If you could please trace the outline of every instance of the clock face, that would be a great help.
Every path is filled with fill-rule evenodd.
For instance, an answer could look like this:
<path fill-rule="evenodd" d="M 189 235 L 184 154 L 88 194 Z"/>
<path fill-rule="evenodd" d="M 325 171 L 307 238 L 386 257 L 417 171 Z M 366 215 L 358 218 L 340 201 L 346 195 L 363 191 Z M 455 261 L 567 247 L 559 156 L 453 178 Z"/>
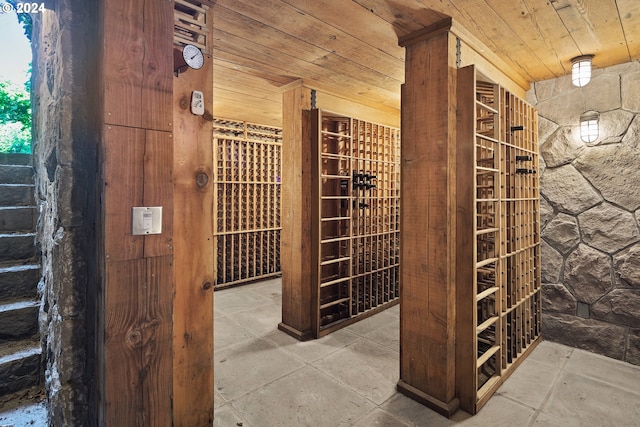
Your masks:
<path fill-rule="evenodd" d="M 183 58 L 188 66 L 194 69 L 199 69 L 203 66 L 204 62 L 204 57 L 202 52 L 198 47 L 189 44 L 184 46 L 183 51 Z"/>

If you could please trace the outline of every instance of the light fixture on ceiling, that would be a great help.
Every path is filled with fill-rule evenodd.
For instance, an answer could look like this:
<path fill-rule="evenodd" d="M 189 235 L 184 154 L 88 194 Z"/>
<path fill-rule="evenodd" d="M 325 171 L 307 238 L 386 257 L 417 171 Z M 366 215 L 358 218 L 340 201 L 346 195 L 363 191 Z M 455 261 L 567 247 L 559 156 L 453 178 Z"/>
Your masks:
<path fill-rule="evenodd" d="M 582 87 L 589 83 L 591 76 L 592 63 L 592 59 L 595 55 L 584 55 L 573 58 L 571 61 L 572 63 L 572 81 L 573 85 L 578 87 Z"/>
<path fill-rule="evenodd" d="M 581 115 L 580 120 L 580 134 L 581 140 L 587 143 L 593 142 L 597 140 L 599 135 L 599 113 L 595 111 L 587 111 Z"/>

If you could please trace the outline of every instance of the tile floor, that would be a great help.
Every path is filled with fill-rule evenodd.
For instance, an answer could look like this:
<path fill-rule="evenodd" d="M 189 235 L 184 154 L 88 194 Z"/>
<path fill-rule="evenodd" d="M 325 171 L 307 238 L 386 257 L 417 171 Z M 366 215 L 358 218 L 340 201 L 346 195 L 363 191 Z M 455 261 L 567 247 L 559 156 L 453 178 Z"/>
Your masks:
<path fill-rule="evenodd" d="M 275 279 L 215 292 L 215 425 L 226 427 L 254 427 L 419 426 L 506 426 L 621 427 L 640 426 L 640 367 L 550 342 L 543 341 L 513 374 L 475 417 L 460 411 L 450 420 L 396 392 L 399 368 L 399 310 L 397 306 L 317 340 L 300 342 L 276 329 L 281 317 L 281 280 Z M 45 426 L 46 408 L 42 402 L 5 411 L 0 408 L 0 426 Z"/>
<path fill-rule="evenodd" d="M 550 342 L 542 342 L 475 417 L 460 411 L 449 420 L 395 391 L 399 368 L 399 310 L 397 306 L 317 340 L 300 342 L 278 330 L 277 325 L 281 318 L 281 280 L 276 279 L 215 292 L 215 425 L 227 427 L 350 426 L 567 426 L 640 426 L 640 367 Z"/>

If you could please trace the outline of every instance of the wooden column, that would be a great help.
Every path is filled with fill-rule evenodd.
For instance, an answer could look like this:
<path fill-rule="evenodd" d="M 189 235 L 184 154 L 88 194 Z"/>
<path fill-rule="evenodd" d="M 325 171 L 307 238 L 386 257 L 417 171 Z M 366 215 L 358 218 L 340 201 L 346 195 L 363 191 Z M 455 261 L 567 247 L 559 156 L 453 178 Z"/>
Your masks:
<path fill-rule="evenodd" d="M 405 79 L 402 95 L 402 151 L 400 263 L 401 267 L 400 377 L 398 390 L 449 417 L 457 408 L 455 365 L 456 235 L 456 38 L 451 32 L 451 18 L 436 24 L 401 38 L 398 43 L 406 48 Z"/>
<path fill-rule="evenodd" d="M 203 426 L 212 425 L 214 405 L 213 328 L 213 307 L 215 271 L 213 225 L 214 194 L 213 181 L 213 74 L 212 58 L 205 56 L 205 65 L 199 70 L 189 70 L 174 78 L 174 91 L 173 95 L 175 200 L 174 221 L 176 233 L 175 238 L 175 288 L 173 349 L 174 353 L 173 399 L 174 425 L 178 427 Z M 193 90 L 200 90 L 204 93 L 205 113 L 202 117 L 190 113 L 191 94 Z"/>
<path fill-rule="evenodd" d="M 278 328 L 299 339 L 304 340 L 312 337 L 311 326 L 311 302 L 312 278 L 311 263 L 313 247 L 311 239 L 312 229 L 312 207 L 311 194 L 312 176 L 311 172 L 312 152 L 310 145 L 310 117 L 308 113 L 311 108 L 311 89 L 297 81 L 283 88 L 283 118 L 282 167 L 281 256 L 282 278 L 282 321 Z"/>
<path fill-rule="evenodd" d="M 175 200 L 174 221 L 176 233 L 175 240 L 175 289 L 173 346 L 174 354 L 173 397 L 174 427 L 213 426 L 214 397 L 213 334 L 213 309 L 215 276 L 214 199 L 215 194 L 213 168 L 213 57 L 205 55 L 203 68 L 196 70 L 183 68 L 178 76 L 174 76 L 173 106 L 174 136 L 174 182 Z M 190 106 L 192 94 L 195 90 L 203 92 L 205 109 L 203 116 L 192 114 Z M 206 29 L 210 34 L 213 30 L 213 20 L 210 14 L 206 20 Z M 177 49 L 176 56 L 181 58 L 181 49 Z"/>
<path fill-rule="evenodd" d="M 99 425 L 128 426 L 204 426 L 213 424 L 213 302 L 214 268 L 212 160 L 212 58 L 206 58 L 202 69 L 174 75 L 174 2 L 110 0 L 100 2 L 102 54 L 101 60 L 102 96 L 102 138 L 100 150 L 100 171 L 103 177 L 101 216 L 98 233 L 102 246 L 104 282 L 98 297 L 104 310 L 98 314 L 98 415 Z M 131 233 L 131 208 L 137 206 L 163 206 L 162 234 L 135 237 Z M 205 116 L 194 116 L 189 110 L 192 90 L 204 91 Z"/>
<path fill-rule="evenodd" d="M 174 272 L 173 213 L 172 52 L 173 4 L 165 2 L 147 1 L 110 0 L 101 2 L 100 10 L 102 51 L 101 66 L 102 107 L 100 161 L 102 177 L 101 220 L 98 226 L 98 240 L 102 242 L 102 268 L 104 280 L 99 293 L 98 333 L 97 358 L 100 403 L 98 409 L 99 425 L 172 426 L 172 382 L 173 276 Z M 131 209 L 135 206 L 163 206 L 163 225 L 161 234 L 135 237 L 131 233 Z"/>

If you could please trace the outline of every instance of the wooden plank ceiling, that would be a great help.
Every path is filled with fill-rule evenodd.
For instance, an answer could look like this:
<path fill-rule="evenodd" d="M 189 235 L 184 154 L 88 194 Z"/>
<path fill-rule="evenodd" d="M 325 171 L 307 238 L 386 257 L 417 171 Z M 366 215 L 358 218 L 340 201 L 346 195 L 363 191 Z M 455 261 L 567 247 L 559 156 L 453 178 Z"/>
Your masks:
<path fill-rule="evenodd" d="M 214 112 L 215 116 L 281 126 L 281 86 L 301 78 L 311 86 L 398 114 L 400 99 L 400 86 L 404 78 L 404 49 L 398 46 L 398 38 L 450 15 L 510 68 L 506 73 L 524 84 L 569 74 L 571 58 L 583 54 L 594 54 L 594 68 L 600 68 L 640 59 L 640 0 L 248 0 L 216 0 L 213 7 L 214 25 Z"/>

